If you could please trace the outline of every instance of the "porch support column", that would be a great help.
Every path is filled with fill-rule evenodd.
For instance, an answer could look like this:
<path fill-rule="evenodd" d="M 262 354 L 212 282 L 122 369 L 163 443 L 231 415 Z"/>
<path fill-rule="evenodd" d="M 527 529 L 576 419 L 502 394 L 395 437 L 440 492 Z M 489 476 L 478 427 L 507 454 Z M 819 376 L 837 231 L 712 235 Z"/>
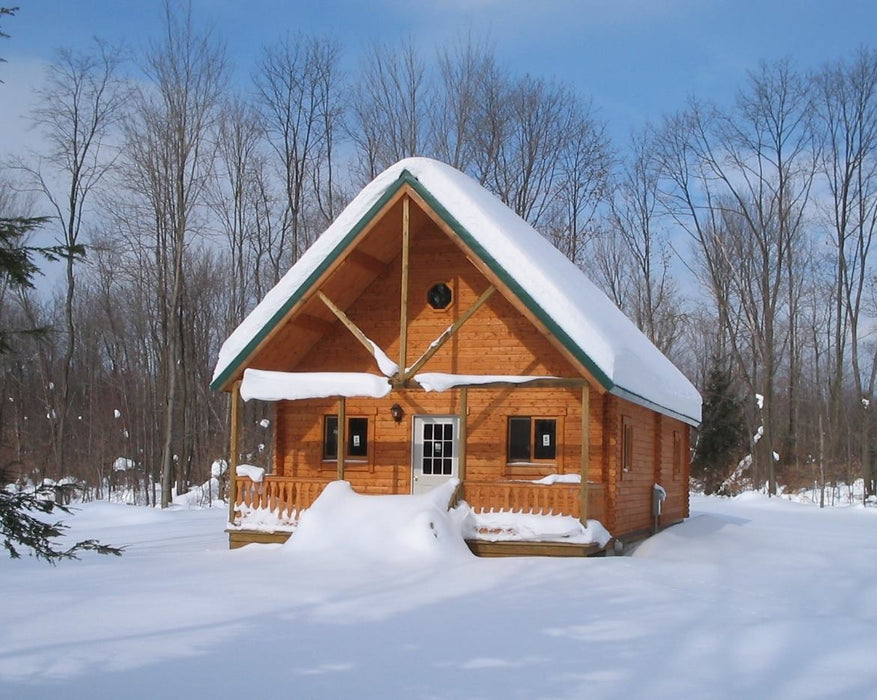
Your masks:
<path fill-rule="evenodd" d="M 460 483 L 460 491 L 462 494 L 462 486 L 466 477 L 467 440 L 468 434 L 467 416 L 468 412 L 468 387 L 465 386 L 460 388 L 460 414 L 459 437 L 458 476 Z"/>
<path fill-rule="evenodd" d="M 231 390 L 229 454 L 228 472 L 229 476 L 229 523 L 233 523 L 237 493 L 236 482 L 236 469 L 238 461 L 238 448 L 240 415 L 240 394 L 241 380 L 234 382 Z"/>
<path fill-rule="evenodd" d="M 586 383 L 582 389 L 581 422 L 581 477 L 580 500 L 580 520 L 583 525 L 587 525 L 588 515 L 589 489 L 588 484 L 589 458 L 589 431 L 590 421 L 589 398 L 589 385 Z"/>
<path fill-rule="evenodd" d="M 405 369 L 407 365 L 407 335 L 408 301 L 409 254 L 410 222 L 410 200 L 407 195 L 402 198 L 402 245 L 400 307 L 399 365 L 399 380 L 404 383 L 406 376 Z"/>
<path fill-rule="evenodd" d="M 336 449 L 337 457 L 337 480 L 344 480 L 344 459 L 346 448 L 346 397 L 339 397 L 338 410 L 338 420 L 337 443 Z"/>

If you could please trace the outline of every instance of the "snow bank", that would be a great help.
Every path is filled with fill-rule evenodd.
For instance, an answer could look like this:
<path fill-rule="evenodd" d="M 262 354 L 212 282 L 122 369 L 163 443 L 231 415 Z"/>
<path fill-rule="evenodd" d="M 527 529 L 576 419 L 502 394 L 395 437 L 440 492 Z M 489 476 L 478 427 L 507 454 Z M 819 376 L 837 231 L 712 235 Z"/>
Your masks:
<path fill-rule="evenodd" d="M 228 506 L 220 498 L 220 483 L 218 477 L 214 476 L 207 481 L 200 485 L 192 486 L 189 491 L 183 494 L 174 495 L 172 501 L 174 505 L 189 508 L 204 508 L 210 506 L 218 507 L 224 509 Z"/>
<path fill-rule="evenodd" d="M 471 554 L 463 538 L 464 521 L 469 512 L 468 505 L 447 511 L 447 506 L 459 482 L 453 479 L 426 494 L 420 495 L 362 495 L 355 493 L 346 480 L 329 483 L 310 508 L 303 512 L 294 535 L 284 546 L 289 552 L 313 554 L 348 561 L 352 560 L 405 562 L 412 561 L 470 558 Z"/>
<path fill-rule="evenodd" d="M 385 377 L 364 373 L 340 372 L 313 372 L 295 373 L 248 369 L 244 373 L 240 391 L 242 399 L 246 401 L 253 399 L 267 401 L 290 400 L 314 398 L 325 398 L 338 396 L 384 398 L 391 390 L 391 386 Z"/>
<path fill-rule="evenodd" d="M 496 375 L 466 375 L 439 373 L 422 373 L 414 376 L 415 381 L 417 381 L 425 391 L 441 392 L 455 387 L 505 382 L 503 383 L 521 384 L 540 379 L 551 379 L 555 377 L 540 376 Z"/>
<path fill-rule="evenodd" d="M 587 528 L 575 517 L 563 515 L 549 515 L 518 512 L 502 511 L 476 513 L 473 518 L 466 522 L 465 538 L 492 541 L 525 541 L 534 542 L 549 541 L 585 544 L 595 543 L 603 547 L 610 541 L 611 535 L 598 520 L 587 520 Z"/>

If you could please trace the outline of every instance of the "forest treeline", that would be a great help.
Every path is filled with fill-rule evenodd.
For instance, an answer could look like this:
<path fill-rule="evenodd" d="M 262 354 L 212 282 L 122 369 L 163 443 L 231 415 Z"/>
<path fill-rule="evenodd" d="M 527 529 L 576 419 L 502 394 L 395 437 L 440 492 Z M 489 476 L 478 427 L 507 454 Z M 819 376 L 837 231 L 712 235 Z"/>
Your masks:
<path fill-rule="evenodd" d="M 412 42 L 375 46 L 359 57 L 356 71 L 342 71 L 342 47 L 325 37 L 292 34 L 263 49 L 247 83 L 232 82 L 230 61 L 218 36 L 202 30 L 189 13 L 169 7 L 163 29 L 142 55 L 131 57 L 103 41 L 84 51 L 60 50 L 47 70 L 31 116 L 44 144 L 38 153 L 1 154 L 0 218 L 47 215 L 41 234 L 70 252 L 85 247 L 86 256 L 68 255 L 54 295 L 2 281 L 0 327 L 10 348 L 0 355 L 0 462 L 24 479 L 73 477 L 101 496 L 108 486 L 126 486 L 141 501 L 168 503 L 171 491 L 207 480 L 212 462 L 227 455 L 227 397 L 208 388 L 220 343 L 362 186 L 387 166 L 408 155 L 432 156 L 465 171 L 526 219 L 583 269 L 706 394 L 710 427 L 730 435 L 719 453 L 699 460 L 698 475 L 711 490 L 729 476 L 745 453 L 754 457 L 742 477 L 769 488 L 862 478 L 873 494 L 876 286 L 870 250 L 877 217 L 877 51 L 856 48 L 825 66 L 799 66 L 789 59 L 765 64 L 748 74 L 729 104 L 709 104 L 694 97 L 673 115 L 657 116 L 623 143 L 611 143 L 597 107 L 567 84 L 509 70 L 488 43 L 469 36 L 428 55 Z M 244 460 L 266 465 L 272 444 L 269 408 L 246 406 Z"/>

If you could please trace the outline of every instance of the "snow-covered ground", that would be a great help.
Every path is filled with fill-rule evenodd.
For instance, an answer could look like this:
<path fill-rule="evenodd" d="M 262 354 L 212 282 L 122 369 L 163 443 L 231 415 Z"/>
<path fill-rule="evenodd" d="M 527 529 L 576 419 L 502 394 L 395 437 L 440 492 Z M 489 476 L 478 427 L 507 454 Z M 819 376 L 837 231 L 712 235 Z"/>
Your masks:
<path fill-rule="evenodd" d="M 827 509 L 752 495 L 730 500 L 694 497 L 692 519 L 642 544 L 631 556 L 585 559 L 476 559 L 455 547 L 439 548 L 440 556 L 377 559 L 313 546 L 253 546 L 229 552 L 224 529 L 226 510 L 160 510 L 93 502 L 69 519 L 73 535 L 128 546 L 123 558 L 92 555 L 53 568 L 37 561 L 0 559 L 0 697 L 7 698 L 428 698 L 873 698 L 877 684 L 877 510 L 858 507 Z"/>

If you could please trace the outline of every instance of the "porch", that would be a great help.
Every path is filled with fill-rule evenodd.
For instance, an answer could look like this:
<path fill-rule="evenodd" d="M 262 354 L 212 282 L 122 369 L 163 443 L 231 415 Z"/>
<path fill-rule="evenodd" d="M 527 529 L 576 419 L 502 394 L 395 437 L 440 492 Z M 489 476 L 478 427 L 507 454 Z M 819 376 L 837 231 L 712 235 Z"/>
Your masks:
<path fill-rule="evenodd" d="M 307 478 L 266 475 L 261 482 L 255 482 L 248 477 L 236 477 L 234 491 L 235 497 L 228 529 L 230 549 L 252 543 L 284 543 L 294 531 L 302 511 L 310 507 L 332 478 Z M 522 481 L 466 481 L 462 483 L 456 500 L 464 500 L 477 512 L 517 512 L 571 516 L 580 520 L 595 519 L 605 523 L 606 511 L 605 485 L 596 483 L 581 484 L 567 482 L 544 484 Z M 468 541 L 471 550 L 479 556 L 502 556 L 507 554 L 585 556 L 599 552 L 600 548 L 592 545 L 576 545 L 564 542 L 492 542 L 486 532 L 485 538 Z"/>

